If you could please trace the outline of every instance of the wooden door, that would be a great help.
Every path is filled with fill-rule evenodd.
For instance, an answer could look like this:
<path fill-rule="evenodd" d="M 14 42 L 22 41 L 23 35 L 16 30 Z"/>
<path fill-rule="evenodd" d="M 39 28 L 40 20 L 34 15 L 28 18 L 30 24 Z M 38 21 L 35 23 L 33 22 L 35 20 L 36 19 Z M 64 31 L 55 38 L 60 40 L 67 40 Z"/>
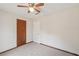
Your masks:
<path fill-rule="evenodd" d="M 17 46 L 20 46 L 26 43 L 26 21 L 18 19 L 17 20 Z"/>

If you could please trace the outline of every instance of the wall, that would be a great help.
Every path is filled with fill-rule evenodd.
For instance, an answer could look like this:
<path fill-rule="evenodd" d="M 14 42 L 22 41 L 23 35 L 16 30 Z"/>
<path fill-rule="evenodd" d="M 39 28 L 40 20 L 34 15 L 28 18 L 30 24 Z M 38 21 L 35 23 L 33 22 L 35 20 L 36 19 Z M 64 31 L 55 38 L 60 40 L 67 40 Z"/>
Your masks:
<path fill-rule="evenodd" d="M 34 26 L 33 33 L 34 35 L 33 40 L 36 42 L 45 44 L 51 46 L 64 50 L 74 53 L 79 54 L 79 7 L 78 6 L 70 8 L 69 8 L 58 11 L 54 13 L 48 14 L 47 16 L 43 16 L 38 18 L 39 17 L 35 18 L 33 26 Z M 38 28 L 40 29 L 35 29 Z M 39 22 L 39 26 L 38 24 Z"/>
<path fill-rule="evenodd" d="M 14 47 L 16 47 L 16 16 L 15 16 L 11 14 L 6 12 L 0 11 L 0 52 L 2 52 L 6 50 L 10 49 Z"/>
<path fill-rule="evenodd" d="M 41 38 L 40 40 L 40 21 L 33 21 L 33 41 L 36 42 L 40 42 Z"/>
<path fill-rule="evenodd" d="M 33 41 L 33 21 L 30 19 L 29 19 L 25 22 L 27 22 L 26 27 L 26 41 L 27 43 Z"/>
<path fill-rule="evenodd" d="M 20 17 L 21 16 L 18 16 L 14 14 L 4 11 L 0 10 L 0 52 L 2 52 L 8 50 L 17 46 L 16 43 L 16 27 L 17 29 L 16 24 L 16 19 Z M 25 36 L 29 36 L 27 38 L 27 42 L 33 41 L 32 40 L 32 32 L 31 34 L 32 30 L 32 22 L 27 20 L 27 29 L 25 30 L 27 30 L 26 34 L 28 34 Z"/>

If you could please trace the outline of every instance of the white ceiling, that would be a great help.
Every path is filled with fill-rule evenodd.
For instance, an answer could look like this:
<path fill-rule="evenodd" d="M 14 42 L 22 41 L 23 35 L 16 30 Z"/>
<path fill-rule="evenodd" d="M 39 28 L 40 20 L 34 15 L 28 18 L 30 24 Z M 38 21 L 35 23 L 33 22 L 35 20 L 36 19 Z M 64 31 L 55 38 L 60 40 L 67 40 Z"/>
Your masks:
<path fill-rule="evenodd" d="M 60 10 L 68 8 L 75 6 L 79 6 L 79 4 L 75 3 L 76 4 L 69 3 L 71 4 L 65 3 L 45 3 L 44 7 L 42 7 L 41 13 L 36 16 L 45 15 L 46 15 Z M 17 7 L 17 4 L 19 3 L 0 3 L 0 10 L 9 11 L 7 12 L 13 13 L 19 15 L 21 15 L 27 17 L 37 17 L 33 14 L 28 14 L 26 8 Z"/>

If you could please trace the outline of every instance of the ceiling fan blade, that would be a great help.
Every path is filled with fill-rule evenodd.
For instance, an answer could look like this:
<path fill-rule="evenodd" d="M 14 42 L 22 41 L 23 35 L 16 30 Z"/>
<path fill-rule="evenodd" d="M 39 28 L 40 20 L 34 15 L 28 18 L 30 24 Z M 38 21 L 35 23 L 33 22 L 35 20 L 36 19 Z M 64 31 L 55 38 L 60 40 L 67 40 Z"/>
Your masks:
<path fill-rule="evenodd" d="M 36 11 L 40 13 L 40 10 L 39 10 L 35 8 L 34 8 Z"/>
<path fill-rule="evenodd" d="M 17 7 L 27 7 L 29 6 L 21 5 L 17 5 Z"/>
<path fill-rule="evenodd" d="M 36 11 L 38 12 L 34 15 L 36 15 L 40 13 L 40 10 L 39 10 L 35 8 L 34 7 L 35 11 Z"/>
<path fill-rule="evenodd" d="M 39 3 L 35 4 L 36 7 L 43 6 L 44 6 L 44 3 Z"/>

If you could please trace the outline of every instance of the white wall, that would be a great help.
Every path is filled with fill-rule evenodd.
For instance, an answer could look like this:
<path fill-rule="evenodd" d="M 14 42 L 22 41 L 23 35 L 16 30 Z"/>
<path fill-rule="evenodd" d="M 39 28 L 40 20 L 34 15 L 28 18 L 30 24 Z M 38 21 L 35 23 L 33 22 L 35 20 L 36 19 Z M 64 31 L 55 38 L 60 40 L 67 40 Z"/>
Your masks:
<path fill-rule="evenodd" d="M 33 32 L 34 35 L 33 40 L 39 43 L 41 43 L 51 46 L 64 50 L 74 53 L 79 54 L 79 7 L 77 6 L 75 7 L 69 8 L 58 11 L 55 13 L 48 14 L 47 16 L 43 16 L 38 18 L 39 17 L 35 18 L 35 20 L 33 26 L 34 27 Z M 39 33 L 40 35 L 35 34 L 35 33 Z M 38 25 L 39 22 L 40 25 Z M 38 28 L 40 29 L 37 29 Z"/>
<path fill-rule="evenodd" d="M 16 47 L 17 45 L 16 45 L 16 29 L 17 27 L 16 27 L 16 19 L 19 18 L 20 16 L 18 16 L 14 14 L 5 11 L 0 11 L 0 52 L 2 52 L 10 49 Z M 27 29 L 26 29 L 27 31 L 26 31 L 27 35 L 26 36 L 27 37 L 27 40 L 26 41 L 29 42 L 32 41 L 32 22 L 31 21 L 27 21 L 27 25 L 26 25 Z M 28 36 L 28 37 L 27 37 Z"/>
<path fill-rule="evenodd" d="M 30 19 L 29 18 L 26 22 L 26 41 L 27 43 L 33 41 L 33 21 Z"/>
<path fill-rule="evenodd" d="M 16 47 L 16 17 L 13 15 L 6 12 L 0 11 L 0 52 L 2 52 L 6 50 L 10 49 L 14 47 Z"/>
<path fill-rule="evenodd" d="M 40 42 L 40 21 L 33 21 L 33 41 L 36 42 Z"/>

